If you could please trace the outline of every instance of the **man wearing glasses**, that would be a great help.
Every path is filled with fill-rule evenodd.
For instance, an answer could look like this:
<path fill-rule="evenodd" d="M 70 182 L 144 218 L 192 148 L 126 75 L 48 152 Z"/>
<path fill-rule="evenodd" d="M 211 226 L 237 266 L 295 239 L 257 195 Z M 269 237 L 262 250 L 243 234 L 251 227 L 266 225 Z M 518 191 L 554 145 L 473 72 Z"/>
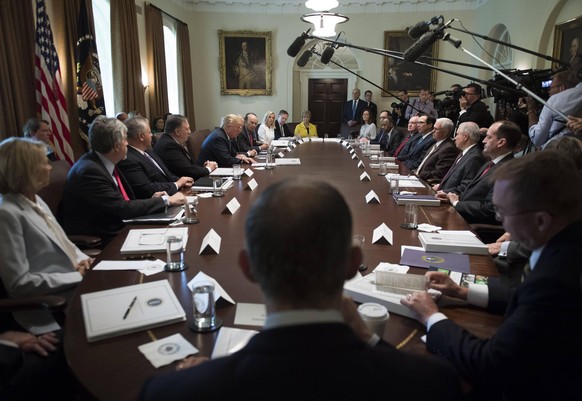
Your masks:
<path fill-rule="evenodd" d="M 460 108 L 459 116 L 457 122 L 457 126 L 464 122 L 471 121 L 476 123 L 481 128 L 488 128 L 492 124 L 494 120 L 486 105 L 481 100 L 481 96 L 482 90 L 481 86 L 475 83 L 471 83 L 465 87 L 459 100 Z"/>

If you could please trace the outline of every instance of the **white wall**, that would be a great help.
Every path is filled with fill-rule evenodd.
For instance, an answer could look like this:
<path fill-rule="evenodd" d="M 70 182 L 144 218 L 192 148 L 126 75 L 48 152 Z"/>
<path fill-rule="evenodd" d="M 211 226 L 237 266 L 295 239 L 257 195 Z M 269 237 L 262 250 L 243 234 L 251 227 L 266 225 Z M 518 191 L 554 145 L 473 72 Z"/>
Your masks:
<path fill-rule="evenodd" d="M 293 121 L 298 121 L 301 110 L 293 100 L 297 96 L 299 83 L 293 80 L 293 59 L 286 54 L 288 45 L 309 26 L 299 20 L 300 14 L 290 15 L 216 13 L 197 13 L 186 11 L 167 1 L 151 0 L 153 4 L 188 24 L 191 37 L 196 126 L 200 129 L 213 127 L 219 124 L 220 117 L 228 113 L 245 113 L 251 110 L 261 116 L 268 110 L 278 110 L 282 108 L 289 110 Z M 361 46 L 382 48 L 384 44 L 384 30 L 403 30 L 421 20 L 443 14 L 446 20 L 459 18 L 468 30 L 484 35 L 489 35 L 492 28 L 500 22 L 508 27 L 513 44 L 551 56 L 553 45 L 553 26 L 582 14 L 582 2 L 578 0 L 489 0 L 485 5 L 473 11 L 390 13 L 377 13 L 348 15 L 350 19 L 347 23 L 338 26 L 337 31 L 344 30 L 349 42 Z M 220 96 L 218 29 L 230 31 L 247 30 L 272 32 L 273 74 L 272 78 L 273 96 Z M 380 56 L 354 50 L 361 67 L 359 74 L 382 87 L 383 60 Z M 514 64 L 520 68 L 549 68 L 550 64 L 531 55 L 514 51 Z M 440 42 L 439 47 L 439 58 L 456 60 L 472 64 L 478 63 L 448 43 Z M 450 31 L 452 35 L 462 40 L 462 46 L 480 57 L 486 56 L 469 35 Z M 467 84 L 467 80 L 442 73 L 437 73 L 437 90 L 447 89 L 453 83 Z M 374 93 L 374 99 L 380 109 L 388 107 L 394 99 L 380 96 L 379 90 L 364 82 L 355 82 L 362 90 L 371 89 Z M 442 68 L 449 68 L 470 76 L 488 79 L 493 75 L 488 71 L 480 72 L 473 68 L 442 64 Z M 143 15 L 139 16 L 140 34 L 143 27 Z M 141 50 L 143 60 L 146 50 L 142 43 Z M 136 0 L 136 4 L 143 6 L 143 1 Z M 485 40 L 477 39 L 483 45 Z"/>

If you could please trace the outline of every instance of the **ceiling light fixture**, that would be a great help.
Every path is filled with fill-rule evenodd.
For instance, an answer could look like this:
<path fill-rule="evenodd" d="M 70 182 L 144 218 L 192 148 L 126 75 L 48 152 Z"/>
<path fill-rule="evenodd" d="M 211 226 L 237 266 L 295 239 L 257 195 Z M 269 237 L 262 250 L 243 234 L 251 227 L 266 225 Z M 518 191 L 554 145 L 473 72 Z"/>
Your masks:
<path fill-rule="evenodd" d="M 339 4 L 337 0 L 309 0 L 305 2 L 305 6 L 308 8 L 313 10 L 317 12 L 328 11 L 332 9 L 337 7 Z"/>
<path fill-rule="evenodd" d="M 337 24 L 343 23 L 349 20 L 349 18 L 341 14 L 328 12 L 329 10 L 338 6 L 338 2 L 335 0 L 309 0 L 305 3 L 306 7 L 318 12 L 306 14 L 301 17 L 302 21 L 313 24 L 314 28 L 313 35 L 321 37 L 331 37 L 336 35 L 335 28 Z"/>

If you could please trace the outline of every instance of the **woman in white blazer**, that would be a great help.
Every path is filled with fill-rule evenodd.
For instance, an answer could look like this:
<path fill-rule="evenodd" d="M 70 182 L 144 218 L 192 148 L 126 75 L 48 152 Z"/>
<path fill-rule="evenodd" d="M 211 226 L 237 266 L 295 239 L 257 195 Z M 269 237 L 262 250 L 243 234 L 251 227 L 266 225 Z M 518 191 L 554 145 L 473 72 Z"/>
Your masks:
<path fill-rule="evenodd" d="M 0 142 L 0 255 L 0 278 L 9 296 L 61 295 L 69 297 L 94 260 L 83 253 L 69 240 L 46 204 L 36 193 L 49 184 L 51 165 L 47 158 L 44 145 L 33 140 L 13 137 Z M 35 312 L 15 312 L 14 317 L 20 325 L 34 334 L 42 334 L 59 328 L 48 312 Z"/>

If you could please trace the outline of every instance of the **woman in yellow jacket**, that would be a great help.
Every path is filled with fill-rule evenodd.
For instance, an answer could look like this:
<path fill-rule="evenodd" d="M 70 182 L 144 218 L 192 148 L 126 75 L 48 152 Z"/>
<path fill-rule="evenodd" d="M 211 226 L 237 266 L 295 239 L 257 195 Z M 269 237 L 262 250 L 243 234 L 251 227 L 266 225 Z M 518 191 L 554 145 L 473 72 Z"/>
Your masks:
<path fill-rule="evenodd" d="M 316 125 L 310 123 L 311 113 L 308 109 L 302 113 L 303 122 L 298 124 L 295 129 L 294 134 L 295 136 L 306 137 L 318 137 Z"/>

